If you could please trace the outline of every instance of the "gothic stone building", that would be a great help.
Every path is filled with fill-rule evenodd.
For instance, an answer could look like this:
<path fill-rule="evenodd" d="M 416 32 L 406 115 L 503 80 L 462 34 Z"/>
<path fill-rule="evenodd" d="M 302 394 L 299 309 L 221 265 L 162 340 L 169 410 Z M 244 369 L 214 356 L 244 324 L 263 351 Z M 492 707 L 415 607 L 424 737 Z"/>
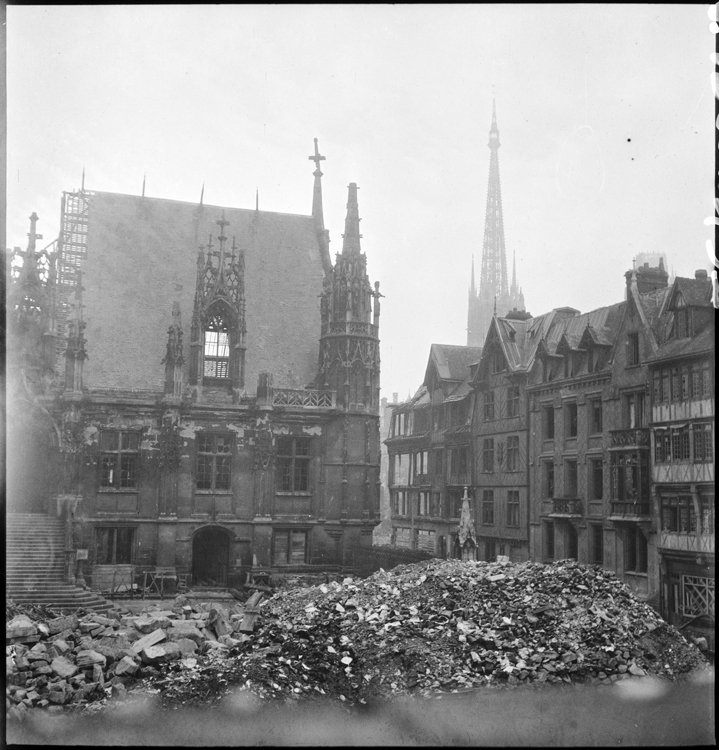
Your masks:
<path fill-rule="evenodd" d="M 339 563 L 352 544 L 369 544 L 378 518 L 379 466 L 379 285 L 370 286 L 360 240 L 356 184 L 350 184 L 342 249 L 332 264 L 322 210 L 320 158 L 316 146 L 312 215 L 283 214 L 83 190 L 63 195 L 61 234 L 50 250 L 37 251 L 34 214 L 27 252 L 15 252 L 9 291 L 10 355 L 15 375 L 10 407 L 10 442 L 9 511 L 65 513 L 72 519 L 74 548 L 87 550 L 86 570 L 96 587 L 117 568 L 150 569 L 165 565 L 190 576 L 194 584 L 233 585 L 253 566 L 286 572 Z"/>

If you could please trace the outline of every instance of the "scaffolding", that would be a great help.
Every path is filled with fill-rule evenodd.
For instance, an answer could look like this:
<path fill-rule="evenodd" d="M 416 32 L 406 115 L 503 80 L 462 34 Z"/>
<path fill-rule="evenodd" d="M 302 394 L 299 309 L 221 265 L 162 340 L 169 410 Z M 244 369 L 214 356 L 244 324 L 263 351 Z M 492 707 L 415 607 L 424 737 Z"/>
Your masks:
<path fill-rule="evenodd" d="M 87 255 L 87 242 L 89 207 L 88 199 L 93 193 L 81 189 L 75 192 L 63 192 L 61 212 L 61 226 L 57 243 L 58 255 L 57 278 L 56 340 L 57 372 L 63 372 L 62 356 L 67 343 L 67 317 L 70 306 L 70 299 L 73 294 L 78 271 Z"/>

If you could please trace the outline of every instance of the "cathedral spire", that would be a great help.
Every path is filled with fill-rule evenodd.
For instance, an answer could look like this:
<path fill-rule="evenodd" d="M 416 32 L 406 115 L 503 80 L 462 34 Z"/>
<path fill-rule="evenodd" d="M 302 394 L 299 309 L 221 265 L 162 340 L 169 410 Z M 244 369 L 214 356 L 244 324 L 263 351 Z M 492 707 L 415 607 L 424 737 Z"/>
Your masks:
<path fill-rule="evenodd" d="M 485 214 L 485 222 L 479 288 L 470 302 L 468 314 L 468 346 L 482 346 L 493 314 L 493 302 L 499 308 L 498 313 L 502 316 L 512 308 L 507 270 L 498 151 L 500 144 L 496 113 L 496 103 L 493 99 L 492 120 L 489 132 L 490 161 Z M 513 287 L 516 294 L 516 276 L 513 276 Z"/>
<path fill-rule="evenodd" d="M 472 295 L 476 295 L 475 275 L 474 254 L 472 254 L 471 277 L 470 288 L 470 292 Z"/>
<path fill-rule="evenodd" d="M 343 235 L 343 243 L 342 254 L 361 253 L 360 240 L 362 236 L 359 231 L 359 224 L 360 220 L 358 211 L 357 192 L 358 188 L 356 183 L 351 183 L 348 187 L 348 192 L 347 213 L 345 223 L 345 231 Z"/>

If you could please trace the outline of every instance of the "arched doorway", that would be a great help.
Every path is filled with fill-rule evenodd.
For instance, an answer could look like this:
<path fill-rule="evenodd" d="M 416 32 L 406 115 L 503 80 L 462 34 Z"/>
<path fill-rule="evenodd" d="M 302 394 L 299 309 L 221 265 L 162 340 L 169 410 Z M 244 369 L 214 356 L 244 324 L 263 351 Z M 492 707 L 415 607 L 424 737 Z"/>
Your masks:
<path fill-rule="evenodd" d="M 227 575 L 229 564 L 230 540 L 229 532 L 218 526 L 210 526 L 200 530 L 194 535 L 192 549 L 192 572 L 193 584 L 197 586 L 220 587 L 227 587 Z"/>

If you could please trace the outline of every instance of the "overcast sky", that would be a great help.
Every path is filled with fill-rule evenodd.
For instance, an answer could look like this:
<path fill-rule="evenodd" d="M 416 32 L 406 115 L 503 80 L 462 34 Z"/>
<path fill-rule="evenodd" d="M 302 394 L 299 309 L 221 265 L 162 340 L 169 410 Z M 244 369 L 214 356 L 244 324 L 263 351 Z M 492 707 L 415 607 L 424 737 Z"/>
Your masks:
<path fill-rule="evenodd" d="M 467 300 L 472 254 L 480 267 L 489 159 L 488 134 L 495 95 L 501 146 L 499 153 L 508 266 L 516 250 L 518 280 L 532 315 L 566 304 L 585 311 L 622 300 L 625 272 L 638 252 L 663 252 L 678 275 L 693 276 L 695 269 L 710 268 L 704 244 L 713 232 L 702 220 L 713 214 L 713 98 L 709 82 L 713 41 L 705 5 L 560 5 L 160 6 L 8 7 L 8 246 L 25 245 L 29 213 L 37 211 L 45 245 L 58 235 L 61 192 L 79 188 L 84 167 L 86 189 L 140 195 L 145 172 L 147 196 L 197 202 L 204 181 L 206 204 L 253 208 L 257 188 L 261 210 L 310 214 L 314 165 L 307 160 L 317 136 L 323 156 L 325 222 L 330 231 L 332 255 L 340 250 L 348 184 L 356 181 L 370 278 L 381 283 L 382 394 L 404 398 L 421 384 L 431 343 L 466 344 Z"/>

